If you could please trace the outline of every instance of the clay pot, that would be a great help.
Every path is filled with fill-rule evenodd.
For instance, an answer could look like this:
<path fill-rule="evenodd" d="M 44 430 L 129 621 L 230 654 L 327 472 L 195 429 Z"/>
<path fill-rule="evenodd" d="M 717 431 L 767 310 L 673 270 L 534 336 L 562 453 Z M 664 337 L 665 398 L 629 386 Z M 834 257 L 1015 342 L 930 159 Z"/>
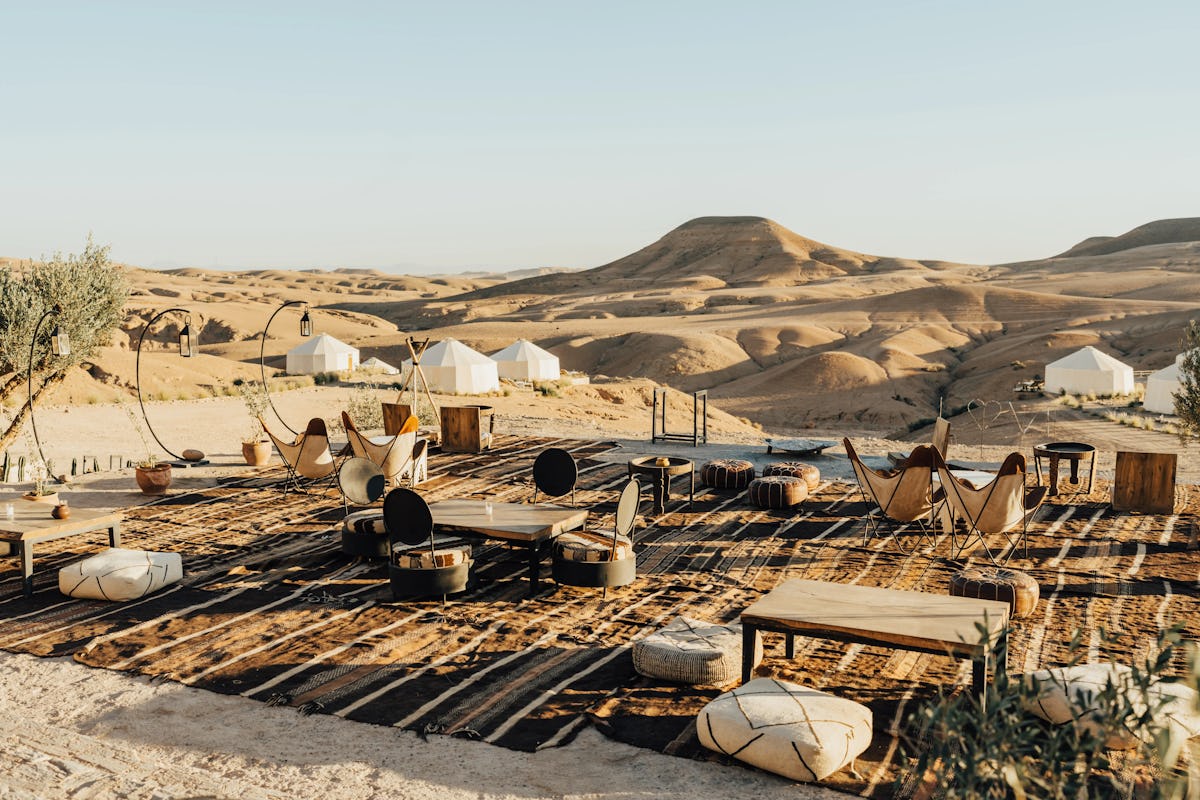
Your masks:
<path fill-rule="evenodd" d="M 23 495 L 23 499 L 34 502 L 45 503 L 55 505 L 59 504 L 59 496 L 57 492 L 48 494 L 38 495 L 30 493 L 26 493 Z"/>
<path fill-rule="evenodd" d="M 157 495 L 165 493 L 171 482 L 171 464 L 158 464 L 152 467 L 136 466 L 135 476 L 140 489 L 145 495 Z"/>
<path fill-rule="evenodd" d="M 247 465 L 254 466 L 262 466 L 266 465 L 270 462 L 272 454 L 272 444 L 268 441 L 259 441 L 255 442 L 242 442 L 242 453 Z"/>
<path fill-rule="evenodd" d="M 69 505 L 65 502 L 55 505 L 51 512 L 51 516 L 56 519 L 66 519 L 70 517 L 71 511 Z"/>

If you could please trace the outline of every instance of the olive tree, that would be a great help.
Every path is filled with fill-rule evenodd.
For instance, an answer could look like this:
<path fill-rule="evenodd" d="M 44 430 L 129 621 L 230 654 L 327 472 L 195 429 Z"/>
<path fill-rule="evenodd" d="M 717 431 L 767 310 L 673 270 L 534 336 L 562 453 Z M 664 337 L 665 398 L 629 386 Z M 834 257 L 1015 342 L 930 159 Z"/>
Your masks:
<path fill-rule="evenodd" d="M 1200 434 L 1200 321 L 1191 320 L 1186 329 L 1182 346 L 1184 355 L 1181 363 L 1179 376 L 1180 390 L 1173 394 L 1175 413 L 1179 417 L 1183 433 Z"/>
<path fill-rule="evenodd" d="M 35 327 L 46 311 L 53 308 L 59 311 L 43 324 L 32 358 L 34 401 L 65 378 L 69 370 L 93 356 L 97 348 L 108 343 L 124 316 L 124 305 L 130 292 L 124 272 L 110 261 L 108 247 L 96 245 L 90 238 L 81 254 L 56 254 L 47 260 L 22 262 L 17 265 L 0 266 L 0 402 L 6 408 L 17 407 L 16 411 L 0 423 L 0 450 L 9 446 L 19 433 L 30 412 L 26 382 L 30 361 L 30 347 Z M 50 354 L 48 331 L 56 325 L 68 334 L 71 346 L 69 355 L 61 358 Z"/>

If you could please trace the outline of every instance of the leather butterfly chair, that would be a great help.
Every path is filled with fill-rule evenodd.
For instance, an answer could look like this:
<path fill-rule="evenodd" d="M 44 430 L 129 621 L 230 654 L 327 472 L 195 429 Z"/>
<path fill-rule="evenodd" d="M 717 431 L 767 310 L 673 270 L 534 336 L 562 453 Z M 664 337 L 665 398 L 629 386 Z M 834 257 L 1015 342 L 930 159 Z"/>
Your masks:
<path fill-rule="evenodd" d="M 369 558 L 386 558 L 390 552 L 390 544 L 381 510 L 376 509 L 366 509 L 350 513 L 349 506 L 370 506 L 383 496 L 386 486 L 385 478 L 381 470 L 368 459 L 354 457 L 345 460 L 338 472 L 338 484 L 343 498 L 344 516 L 341 535 L 341 550 L 348 555 Z"/>
<path fill-rule="evenodd" d="M 950 438 L 950 421 L 940 416 L 935 420 L 933 433 L 931 439 L 931 445 L 943 458 L 947 457 Z M 908 454 L 898 451 L 894 451 L 887 454 L 887 458 L 895 468 L 901 468 L 906 465 Z"/>
<path fill-rule="evenodd" d="M 560 448 L 549 448 L 538 454 L 533 465 L 533 479 L 535 487 L 533 502 L 537 502 L 539 492 L 550 497 L 560 497 L 571 493 L 571 505 L 575 506 L 575 489 L 578 477 L 578 469 L 574 459 L 569 452 Z"/>
<path fill-rule="evenodd" d="M 428 476 L 426 440 L 417 441 L 415 429 L 391 436 L 370 438 L 360 432 L 348 414 L 343 410 L 341 417 L 351 447 L 356 457 L 368 459 L 382 470 L 387 481 L 395 486 L 407 477 L 410 486 L 415 486 Z"/>
<path fill-rule="evenodd" d="M 936 493 L 932 487 L 935 449 L 919 444 L 906 460 L 906 466 L 898 470 L 880 472 L 865 466 L 847 437 L 843 442 L 865 502 L 875 508 L 868 512 L 863 544 L 867 545 L 871 538 L 886 535 L 890 536 L 902 553 L 913 553 L 913 546 L 898 534 L 909 526 L 915 526 L 919 531 L 918 542 L 934 543 L 931 534 L 935 506 L 942 501 L 940 488 Z"/>
<path fill-rule="evenodd" d="M 1021 542 L 1024 546 L 1024 556 L 1028 557 L 1027 531 L 1030 520 L 1034 517 L 1047 495 L 1048 487 L 1042 486 L 1027 487 L 1026 459 L 1020 452 L 1013 452 L 1005 459 L 993 480 L 978 488 L 954 476 L 941 456 L 935 454 L 935 465 L 945 496 L 949 514 L 954 521 L 961 521 L 965 527 L 963 538 L 959 542 L 956 524 L 951 523 L 952 539 L 952 559 L 960 556 L 972 539 L 977 538 L 988 558 L 997 566 L 1006 563 Z M 1004 534 L 1007 542 L 1002 560 L 998 560 L 997 556 L 988 545 L 985 537 L 990 534 Z"/>
<path fill-rule="evenodd" d="M 426 501 L 415 491 L 402 487 L 393 489 L 385 496 L 383 511 L 390 549 L 388 570 L 393 598 L 442 595 L 445 602 L 445 595 L 463 591 L 467 588 L 472 563 L 470 544 L 435 538 L 432 514 Z"/>
<path fill-rule="evenodd" d="M 619 496 L 612 534 L 584 530 L 561 533 L 554 541 L 552 563 L 553 577 L 560 584 L 605 589 L 629 584 L 636 578 L 636 563 L 632 538 L 640 497 L 640 487 L 635 477 L 630 479 L 624 484 Z"/>
<path fill-rule="evenodd" d="M 311 419 L 303 432 L 290 442 L 275 435 L 260 415 L 259 422 L 279 453 L 288 473 L 284 486 L 285 494 L 292 486 L 298 491 L 308 491 L 301 486 L 301 478 L 313 483 L 328 477 L 332 486 L 337 464 L 329 447 L 329 439 L 326 425 L 323 419 L 318 417 Z"/>

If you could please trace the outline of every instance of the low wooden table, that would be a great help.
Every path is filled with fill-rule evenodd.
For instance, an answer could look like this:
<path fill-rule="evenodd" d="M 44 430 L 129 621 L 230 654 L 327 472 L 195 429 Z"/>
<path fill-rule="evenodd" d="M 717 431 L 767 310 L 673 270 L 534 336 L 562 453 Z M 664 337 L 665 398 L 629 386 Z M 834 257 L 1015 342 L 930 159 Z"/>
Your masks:
<path fill-rule="evenodd" d="M 491 503 L 491 514 L 487 512 L 488 500 L 455 499 L 430 504 L 435 530 L 444 533 L 456 533 L 506 541 L 523 545 L 528 549 L 528 573 L 531 597 L 538 592 L 540 564 L 544 546 L 558 534 L 583 527 L 586 522 L 587 510 L 548 504 Z"/>
<path fill-rule="evenodd" d="M 1068 459 L 1070 468 L 1070 481 L 1078 486 L 1080 465 L 1086 459 L 1088 463 L 1088 479 L 1087 490 L 1090 494 L 1094 485 L 1094 473 L 1096 449 L 1093 445 L 1077 442 L 1051 442 L 1034 446 L 1034 462 L 1039 486 L 1042 485 L 1041 462 L 1043 458 L 1048 460 L 1049 468 L 1049 496 L 1058 495 L 1059 465 L 1061 459 Z"/>
<path fill-rule="evenodd" d="M 72 509 L 70 518 L 59 520 L 51 517 L 52 505 L 26 500 L 18 495 L 0 496 L 0 541 L 13 545 L 21 559 L 24 595 L 29 598 L 33 593 L 33 549 L 35 544 L 100 530 L 108 530 L 110 547 L 120 547 L 120 516 L 118 512 Z M 2 512 L 6 503 L 13 503 L 15 515 L 11 520 Z"/>
<path fill-rule="evenodd" d="M 667 457 L 668 464 L 661 465 L 657 463 L 659 456 L 645 456 L 631 459 L 628 464 L 628 474 L 633 477 L 636 473 L 650 476 L 654 515 L 661 515 L 665 513 L 665 508 L 670 499 L 670 482 L 674 476 L 687 474 L 690 480 L 688 505 L 694 503 L 695 476 L 694 465 L 691 460 L 680 457 Z"/>
<path fill-rule="evenodd" d="M 975 623 L 984 623 L 993 644 L 1009 620 L 1009 603 L 920 592 L 798 579 L 787 580 L 741 613 L 743 648 L 742 682 L 748 682 L 752 676 L 757 639 L 761 630 L 786 634 L 786 656 L 793 659 L 795 634 L 965 658 L 973 660 L 972 687 L 981 696 L 988 677 L 991 648 L 982 643 Z M 1002 655 L 993 668 L 998 672 L 1007 668 Z"/>

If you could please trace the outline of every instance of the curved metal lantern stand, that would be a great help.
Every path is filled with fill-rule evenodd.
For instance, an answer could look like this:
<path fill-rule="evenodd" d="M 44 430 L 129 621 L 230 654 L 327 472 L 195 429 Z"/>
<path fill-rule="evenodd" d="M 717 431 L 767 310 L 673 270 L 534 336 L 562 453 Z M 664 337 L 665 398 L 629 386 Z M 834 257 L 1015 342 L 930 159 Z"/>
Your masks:
<path fill-rule="evenodd" d="M 293 300 L 284 303 L 271 314 L 264 328 L 260 348 L 260 374 L 264 392 L 270 409 L 285 427 L 295 435 L 298 436 L 300 432 L 289 425 L 282 417 L 273 404 L 269 391 L 265 370 L 264 357 L 266 341 L 271 323 L 279 313 L 290 306 L 297 305 L 305 305 L 305 310 L 300 321 L 300 336 L 309 337 L 312 333 L 312 326 L 307 301 Z"/>
<path fill-rule="evenodd" d="M 142 346 L 145 336 L 155 322 L 167 314 L 174 312 L 185 314 L 185 323 L 180 335 L 180 355 L 184 357 L 191 357 L 195 352 L 194 340 L 190 330 L 191 312 L 184 308 L 173 307 L 157 313 L 144 327 L 139 337 L 136 350 L 135 367 L 135 381 L 139 407 L 148 431 L 161 448 L 170 456 L 176 460 L 175 466 L 186 467 L 207 464 L 208 460 L 188 461 L 165 446 L 154 430 L 146 412 L 140 386 L 140 358 Z"/>
<path fill-rule="evenodd" d="M 44 312 L 36 324 L 31 338 L 29 358 L 27 366 L 27 388 L 30 426 L 41 463 L 46 466 L 48 474 L 50 470 L 42 449 L 36 426 L 36 420 L 34 411 L 33 368 L 37 339 L 42 325 L 48 317 L 60 315 L 62 311 L 61 307 L 57 305 Z M 51 349 L 54 354 L 60 356 L 70 355 L 69 338 L 57 328 L 52 336 Z M 57 476 L 49 475 L 51 479 L 58 483 L 66 483 Z"/>

